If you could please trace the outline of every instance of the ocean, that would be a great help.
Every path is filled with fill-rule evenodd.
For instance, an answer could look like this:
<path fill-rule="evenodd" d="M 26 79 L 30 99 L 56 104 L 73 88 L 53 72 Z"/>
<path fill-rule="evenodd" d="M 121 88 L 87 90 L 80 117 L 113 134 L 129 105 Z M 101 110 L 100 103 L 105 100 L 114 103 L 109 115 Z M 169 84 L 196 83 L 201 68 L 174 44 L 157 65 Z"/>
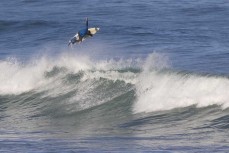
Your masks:
<path fill-rule="evenodd" d="M 204 152 L 229 152 L 229 30 L 229 1 L 225 0 L 162 0 L 133 0 L 129 1 L 113 0 L 108 1 L 90 0 L 79 1 L 65 0 L 17 0 L 13 1 L 1 0 L 0 5 L 0 123 L 0 152 L 14 153 L 73 152 Z M 69 40 L 81 29 L 85 27 L 85 17 L 89 18 L 89 27 L 97 27 L 101 28 L 93 37 L 71 47 L 67 45 Z"/>

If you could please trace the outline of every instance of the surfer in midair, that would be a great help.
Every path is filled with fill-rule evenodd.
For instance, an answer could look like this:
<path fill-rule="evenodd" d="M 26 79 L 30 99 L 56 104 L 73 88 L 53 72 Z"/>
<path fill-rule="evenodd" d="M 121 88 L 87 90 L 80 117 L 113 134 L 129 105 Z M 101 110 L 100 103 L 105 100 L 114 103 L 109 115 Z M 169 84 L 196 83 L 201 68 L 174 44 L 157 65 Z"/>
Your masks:
<path fill-rule="evenodd" d="M 86 26 L 83 30 L 82 28 L 79 32 L 78 30 L 78 33 L 69 41 L 68 46 L 71 44 L 75 44 L 77 42 L 82 42 L 83 38 L 88 35 L 92 37 L 93 36 L 89 30 L 88 29 L 88 18 L 86 18 Z"/>

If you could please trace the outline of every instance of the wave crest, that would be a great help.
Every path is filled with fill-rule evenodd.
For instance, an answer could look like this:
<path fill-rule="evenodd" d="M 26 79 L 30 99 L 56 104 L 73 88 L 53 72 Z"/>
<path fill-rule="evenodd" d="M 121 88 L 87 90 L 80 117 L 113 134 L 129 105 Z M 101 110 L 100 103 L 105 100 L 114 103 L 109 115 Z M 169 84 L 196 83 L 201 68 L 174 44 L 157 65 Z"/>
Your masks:
<path fill-rule="evenodd" d="M 63 106 L 72 111 L 77 111 L 87 109 L 107 102 L 114 98 L 132 90 L 136 93 L 132 99 L 135 99 L 133 106 L 133 113 L 149 112 L 163 110 L 167 110 L 179 107 L 186 107 L 192 105 L 199 107 L 203 107 L 211 105 L 219 105 L 225 108 L 229 108 L 229 79 L 222 76 L 215 76 L 199 75 L 188 73 L 179 73 L 171 70 L 168 58 L 163 55 L 155 53 L 151 54 L 145 59 L 127 59 L 113 60 L 115 59 L 95 61 L 85 56 L 81 56 L 67 53 L 54 58 L 44 57 L 32 61 L 25 64 L 21 63 L 14 59 L 0 61 L 0 71 L 5 73 L 0 73 L 0 95 L 8 95 L 12 94 L 20 96 L 20 94 L 29 92 L 42 93 L 39 99 L 45 99 L 49 101 L 58 101 Z"/>

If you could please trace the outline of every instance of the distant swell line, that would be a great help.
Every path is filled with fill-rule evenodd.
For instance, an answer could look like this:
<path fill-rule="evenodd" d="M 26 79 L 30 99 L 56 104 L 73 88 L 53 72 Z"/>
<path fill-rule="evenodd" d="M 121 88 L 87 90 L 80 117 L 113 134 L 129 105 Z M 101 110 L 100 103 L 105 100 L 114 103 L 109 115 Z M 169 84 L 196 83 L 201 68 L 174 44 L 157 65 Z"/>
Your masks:
<path fill-rule="evenodd" d="M 26 28 L 30 28 L 39 27 L 43 26 L 50 27 L 58 26 L 59 24 L 60 23 L 51 21 L 39 20 L 23 20 L 19 21 L 18 19 L 18 21 L 14 20 L 0 20 L 0 30 L 2 31 L 13 28 L 17 28 L 17 30 L 23 29 Z"/>

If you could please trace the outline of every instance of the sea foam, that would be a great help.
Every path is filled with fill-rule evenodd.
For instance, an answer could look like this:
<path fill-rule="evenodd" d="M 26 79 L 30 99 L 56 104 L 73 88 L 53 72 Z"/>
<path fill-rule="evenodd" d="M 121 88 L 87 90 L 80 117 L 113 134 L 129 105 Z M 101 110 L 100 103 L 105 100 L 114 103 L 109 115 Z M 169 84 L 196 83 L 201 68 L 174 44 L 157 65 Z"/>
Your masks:
<path fill-rule="evenodd" d="M 147 60 L 143 68 L 143 72 L 139 76 L 138 81 L 136 84 L 137 95 L 137 99 L 134 105 L 133 109 L 134 113 L 145 112 L 149 112 L 163 110 L 167 110 L 179 107 L 186 107 L 192 105 L 197 105 L 197 107 L 203 107 L 211 105 L 219 105 L 223 108 L 229 107 L 229 79 L 225 77 L 220 76 L 216 76 L 200 75 L 188 73 L 181 73 L 169 71 L 163 71 L 164 68 L 166 68 L 168 63 L 165 58 L 161 58 L 160 56 L 155 56 L 150 55 Z M 158 67 L 158 59 L 161 67 Z M 156 63 L 156 68 L 154 67 Z"/>

